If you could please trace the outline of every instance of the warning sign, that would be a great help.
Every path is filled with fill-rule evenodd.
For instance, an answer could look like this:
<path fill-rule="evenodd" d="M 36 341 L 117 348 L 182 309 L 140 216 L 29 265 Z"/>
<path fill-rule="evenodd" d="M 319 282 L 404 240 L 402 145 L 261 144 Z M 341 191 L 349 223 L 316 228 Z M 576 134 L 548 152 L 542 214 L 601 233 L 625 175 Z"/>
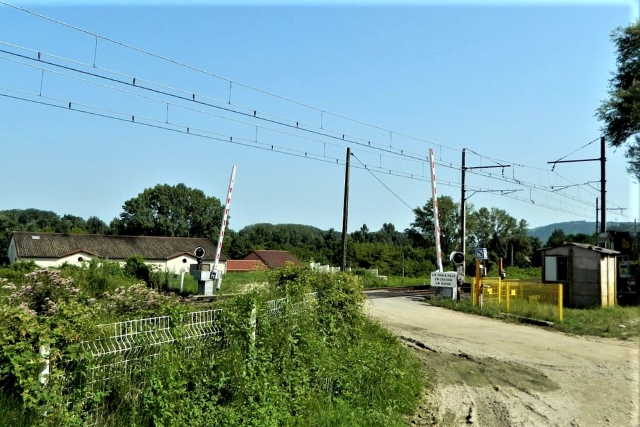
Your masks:
<path fill-rule="evenodd" d="M 457 276 L 458 276 L 457 272 L 431 272 L 431 287 L 457 287 Z"/>

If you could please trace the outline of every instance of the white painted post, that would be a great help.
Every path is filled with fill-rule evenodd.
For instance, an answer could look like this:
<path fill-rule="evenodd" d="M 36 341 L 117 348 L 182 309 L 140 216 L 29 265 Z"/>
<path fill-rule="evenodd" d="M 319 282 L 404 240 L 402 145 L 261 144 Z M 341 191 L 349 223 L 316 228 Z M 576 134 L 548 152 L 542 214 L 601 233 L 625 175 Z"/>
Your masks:
<path fill-rule="evenodd" d="M 221 252 L 226 225 L 230 208 L 231 200 L 235 178 L 236 170 L 235 164 L 232 168 L 232 170 L 224 212 L 221 226 L 220 231 L 214 264 L 212 268 L 212 272 L 214 273 L 217 283 L 216 290 L 219 291 L 221 287 L 221 273 L 217 269 Z"/>
<path fill-rule="evenodd" d="M 40 371 L 38 375 L 38 380 L 43 386 L 46 385 L 50 371 L 50 362 L 49 358 L 50 352 L 50 347 L 47 343 L 40 346 L 39 350 L 40 356 L 44 359 L 40 366 Z"/>
<path fill-rule="evenodd" d="M 180 292 L 182 295 L 184 288 L 184 281 L 185 271 L 182 271 L 181 274 L 180 288 Z"/>
<path fill-rule="evenodd" d="M 431 175 L 431 181 L 433 206 L 434 224 L 435 241 L 436 245 L 437 263 L 437 272 L 443 272 L 442 255 L 440 240 L 440 229 L 438 215 L 438 204 L 436 182 L 435 166 L 434 151 L 430 147 L 429 151 Z"/>
<path fill-rule="evenodd" d="M 251 331 L 250 336 L 250 348 L 251 350 L 255 349 L 256 334 L 257 320 L 257 309 L 255 304 L 254 302 L 250 315 L 250 327 Z"/>

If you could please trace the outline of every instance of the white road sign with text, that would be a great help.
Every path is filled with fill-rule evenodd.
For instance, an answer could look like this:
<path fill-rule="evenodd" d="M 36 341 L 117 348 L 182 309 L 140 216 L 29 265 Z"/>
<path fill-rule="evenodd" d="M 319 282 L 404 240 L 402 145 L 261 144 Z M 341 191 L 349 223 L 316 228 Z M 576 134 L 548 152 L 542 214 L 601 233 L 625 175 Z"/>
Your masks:
<path fill-rule="evenodd" d="M 458 276 L 457 272 L 431 272 L 431 286 L 434 287 L 453 287 L 453 288 L 457 287 L 457 276 Z"/>

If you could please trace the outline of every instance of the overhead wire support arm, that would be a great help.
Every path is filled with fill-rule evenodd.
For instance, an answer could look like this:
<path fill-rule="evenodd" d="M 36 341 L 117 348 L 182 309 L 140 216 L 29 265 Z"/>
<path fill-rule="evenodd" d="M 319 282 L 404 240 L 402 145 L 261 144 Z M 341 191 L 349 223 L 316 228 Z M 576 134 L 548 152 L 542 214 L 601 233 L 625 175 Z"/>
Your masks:
<path fill-rule="evenodd" d="M 546 162 L 549 164 L 554 164 L 554 168 L 555 166 L 555 164 L 564 163 L 571 163 L 582 162 L 595 161 L 599 161 L 602 159 L 598 158 L 594 158 L 590 159 L 586 159 L 568 160 L 559 160 Z M 552 170 L 553 172 L 553 167 Z"/>
<path fill-rule="evenodd" d="M 568 188 L 585 185 L 595 189 L 595 188 L 590 186 L 590 184 L 600 182 L 598 181 L 588 181 L 588 182 L 576 184 L 557 186 L 552 186 L 550 187 L 551 191 L 555 192 L 558 191 Z"/>
<path fill-rule="evenodd" d="M 553 164 L 552 172 L 557 164 L 562 163 L 588 162 L 595 161 L 599 161 L 601 167 L 600 188 L 602 207 L 603 207 L 600 211 L 601 215 L 600 228 L 600 232 L 602 233 L 606 232 L 606 210 L 607 212 L 606 203 L 606 145 L 604 137 L 600 137 L 600 156 L 599 158 L 564 160 L 568 155 L 561 158 L 555 161 L 549 161 L 548 164 Z M 585 147 L 598 140 L 596 139 L 582 146 L 580 149 Z"/>
<path fill-rule="evenodd" d="M 467 201 L 465 184 L 466 180 L 466 171 L 469 170 L 479 169 L 500 168 L 504 169 L 512 165 L 501 164 L 486 166 L 480 166 L 470 167 L 466 166 L 466 153 L 467 149 L 463 147 L 462 153 L 461 176 L 461 191 L 460 214 L 461 221 L 460 234 L 461 245 L 460 250 L 464 255 L 465 251 L 466 231 L 466 199 Z M 510 193 L 501 193 L 505 195 Z M 500 192 L 504 190 L 496 190 Z M 472 195 L 476 193 L 476 190 Z"/>
<path fill-rule="evenodd" d="M 481 166 L 469 167 L 463 166 L 463 169 L 466 170 L 482 169 L 493 168 L 504 168 L 511 167 L 511 165 L 505 165 L 499 164 L 497 165 L 485 166 Z"/>
<path fill-rule="evenodd" d="M 467 195 L 466 200 L 470 199 L 471 197 L 477 193 L 497 193 L 502 195 L 511 194 L 520 191 L 524 191 L 521 189 L 510 189 L 506 190 L 494 189 L 496 190 L 491 189 L 488 189 L 484 190 L 472 190 L 472 192 L 468 197 Z"/>

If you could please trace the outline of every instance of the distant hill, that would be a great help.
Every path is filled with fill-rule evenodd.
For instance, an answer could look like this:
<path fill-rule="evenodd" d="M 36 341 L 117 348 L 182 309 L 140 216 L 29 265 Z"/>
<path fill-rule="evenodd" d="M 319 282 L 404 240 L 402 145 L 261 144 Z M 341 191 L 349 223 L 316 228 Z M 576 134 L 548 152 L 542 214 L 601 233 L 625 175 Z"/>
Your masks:
<path fill-rule="evenodd" d="M 544 243 L 547 241 L 555 229 L 562 229 L 566 235 L 583 233 L 590 235 L 596 233 L 596 226 L 595 222 L 583 221 L 571 221 L 567 222 L 555 223 L 544 226 L 529 229 L 528 234 L 532 237 L 537 237 Z M 634 222 L 619 223 L 613 222 L 607 222 L 607 230 L 611 230 L 634 231 Z"/>

